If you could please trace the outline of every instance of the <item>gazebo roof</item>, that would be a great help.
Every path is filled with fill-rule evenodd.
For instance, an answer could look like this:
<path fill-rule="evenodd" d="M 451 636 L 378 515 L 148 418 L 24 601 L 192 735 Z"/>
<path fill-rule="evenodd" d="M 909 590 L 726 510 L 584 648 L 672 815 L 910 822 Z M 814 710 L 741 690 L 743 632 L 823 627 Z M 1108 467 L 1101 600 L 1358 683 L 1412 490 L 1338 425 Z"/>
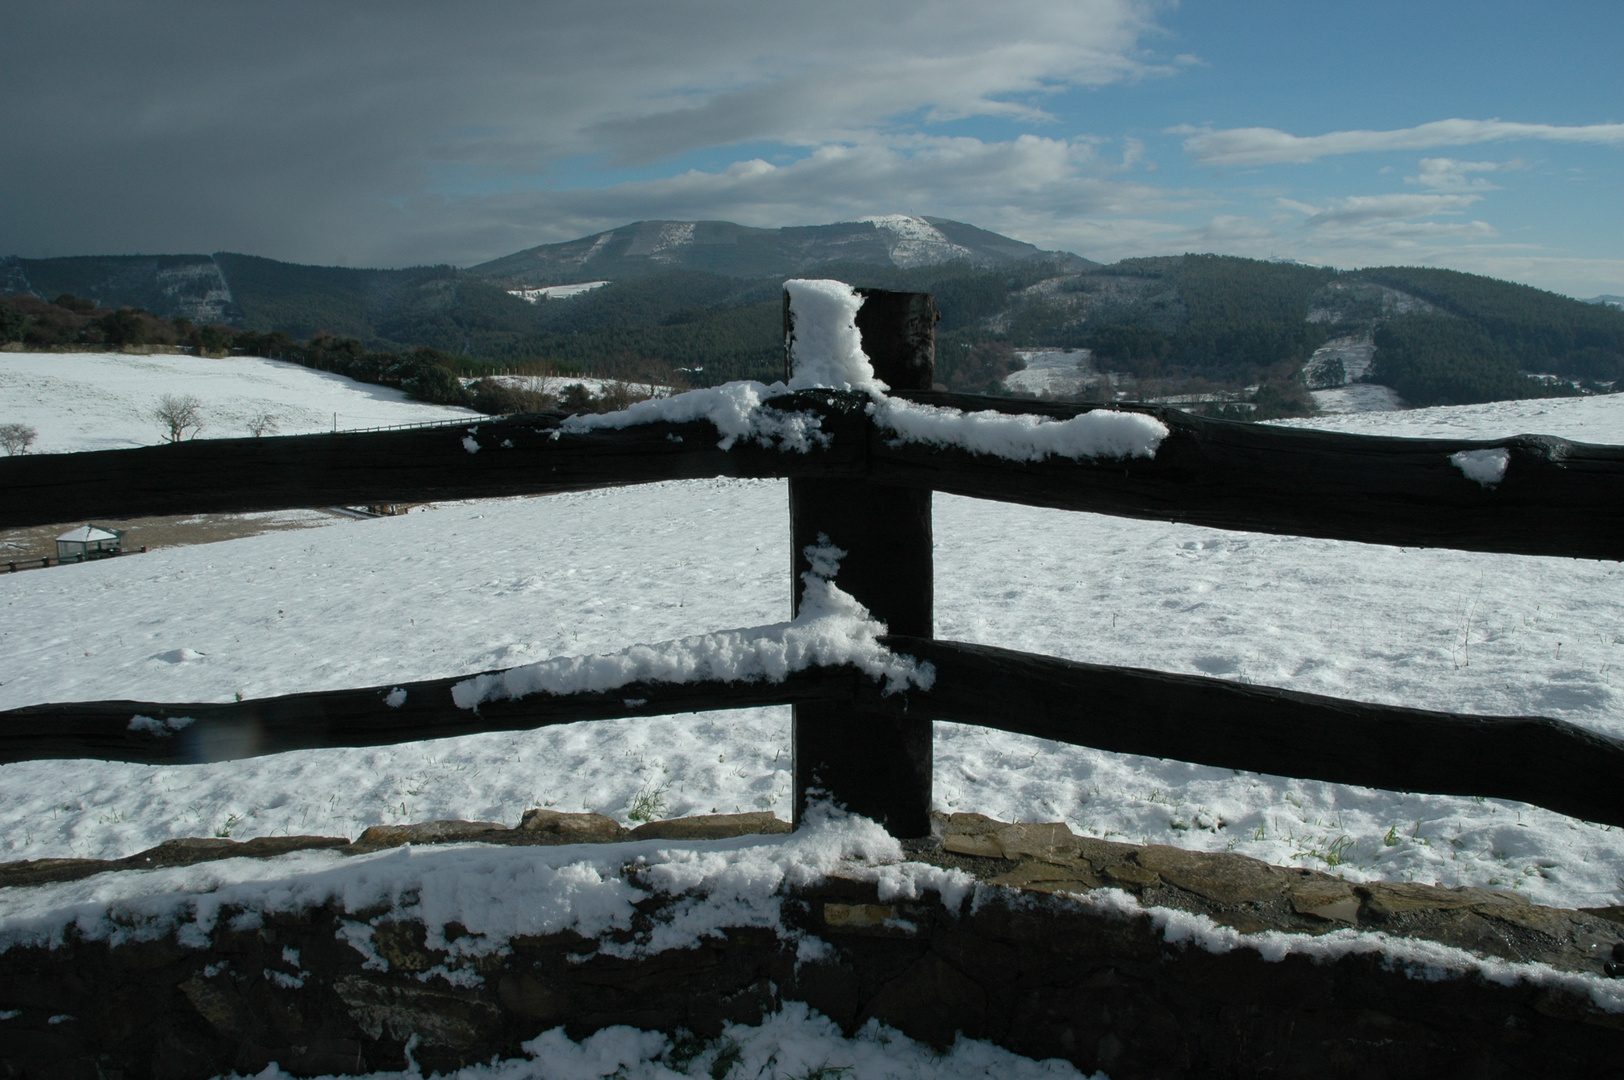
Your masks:
<path fill-rule="evenodd" d="M 75 529 L 58 537 L 58 541 L 84 543 L 117 539 L 119 534 L 88 524 L 80 528 Z"/>

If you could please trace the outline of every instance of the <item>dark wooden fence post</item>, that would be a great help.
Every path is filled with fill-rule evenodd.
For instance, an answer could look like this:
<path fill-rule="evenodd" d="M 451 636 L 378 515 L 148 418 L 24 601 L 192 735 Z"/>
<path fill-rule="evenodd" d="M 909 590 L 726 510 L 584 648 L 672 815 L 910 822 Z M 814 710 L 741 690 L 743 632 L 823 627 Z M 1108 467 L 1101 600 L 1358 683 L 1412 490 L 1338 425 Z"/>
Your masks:
<path fill-rule="evenodd" d="M 798 613 L 804 584 L 800 574 L 810 568 L 802 550 L 823 535 L 845 552 L 836 583 L 859 600 L 894 633 L 933 637 L 932 492 L 928 489 L 881 486 L 855 480 L 795 479 L 789 480 L 794 608 Z M 932 780 L 932 724 L 928 717 L 902 717 L 862 711 L 845 701 L 795 704 L 792 738 L 796 825 L 800 824 L 810 799 L 824 797 L 877 821 L 896 837 L 911 838 L 929 835 Z M 930 294 L 859 289 L 866 299 L 855 320 L 877 376 L 895 390 L 930 389 L 933 383 L 935 304 Z M 786 294 L 786 335 L 792 333 Z"/>

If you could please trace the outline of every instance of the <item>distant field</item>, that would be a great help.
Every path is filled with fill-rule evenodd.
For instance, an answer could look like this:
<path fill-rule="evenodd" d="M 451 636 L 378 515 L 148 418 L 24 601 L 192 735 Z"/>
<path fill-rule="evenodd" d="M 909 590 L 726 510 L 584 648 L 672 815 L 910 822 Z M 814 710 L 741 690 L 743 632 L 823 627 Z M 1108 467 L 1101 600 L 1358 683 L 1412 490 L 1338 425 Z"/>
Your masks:
<path fill-rule="evenodd" d="M 149 414 L 162 394 L 193 395 L 203 404 L 201 439 L 248 437 L 248 421 L 256 415 L 272 414 L 280 434 L 304 434 L 331 430 L 335 424 L 341 429 L 433 421 L 480 416 L 470 410 L 411 401 L 398 389 L 368 384 L 286 362 L 253 357 L 212 358 L 177 355 L 136 355 L 116 353 L 0 353 L 0 422 L 32 425 L 40 434 L 31 452 L 48 453 L 126 448 L 163 442 L 162 428 Z"/>

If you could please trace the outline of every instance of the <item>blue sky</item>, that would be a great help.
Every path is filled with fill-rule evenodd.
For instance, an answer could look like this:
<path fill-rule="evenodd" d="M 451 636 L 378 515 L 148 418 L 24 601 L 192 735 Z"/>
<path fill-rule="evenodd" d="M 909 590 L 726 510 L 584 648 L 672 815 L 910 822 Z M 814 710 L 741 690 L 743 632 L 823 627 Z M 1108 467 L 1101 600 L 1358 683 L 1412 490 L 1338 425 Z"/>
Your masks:
<path fill-rule="evenodd" d="M 715 0 L 602 0 L 598 3 L 312 3 L 129 6 L 89 1 L 26 8 L 0 47 L 0 139 L 1 250 L 23 255 L 238 250 L 298 261 L 379 265 L 448 261 L 464 264 L 642 219 L 718 218 L 765 226 L 820 223 L 891 212 L 949 217 L 1105 261 L 1136 255 L 1201 250 L 1350 266 L 1398 263 L 1450 266 L 1585 296 L 1624 292 L 1624 3 L 1260 1 L 1010 0 L 993 4 L 835 0 L 800 6 Z"/>

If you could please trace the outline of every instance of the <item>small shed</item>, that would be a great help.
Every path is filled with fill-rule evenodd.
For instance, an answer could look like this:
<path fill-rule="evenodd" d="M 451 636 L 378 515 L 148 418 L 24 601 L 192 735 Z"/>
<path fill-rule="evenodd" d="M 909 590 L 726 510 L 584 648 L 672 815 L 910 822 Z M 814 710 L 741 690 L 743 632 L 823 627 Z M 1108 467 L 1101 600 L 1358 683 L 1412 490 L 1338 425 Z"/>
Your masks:
<path fill-rule="evenodd" d="M 125 530 L 112 530 L 89 524 L 59 536 L 56 541 L 57 555 L 58 560 L 89 559 L 113 555 L 122 551 L 122 538 L 125 534 Z"/>

